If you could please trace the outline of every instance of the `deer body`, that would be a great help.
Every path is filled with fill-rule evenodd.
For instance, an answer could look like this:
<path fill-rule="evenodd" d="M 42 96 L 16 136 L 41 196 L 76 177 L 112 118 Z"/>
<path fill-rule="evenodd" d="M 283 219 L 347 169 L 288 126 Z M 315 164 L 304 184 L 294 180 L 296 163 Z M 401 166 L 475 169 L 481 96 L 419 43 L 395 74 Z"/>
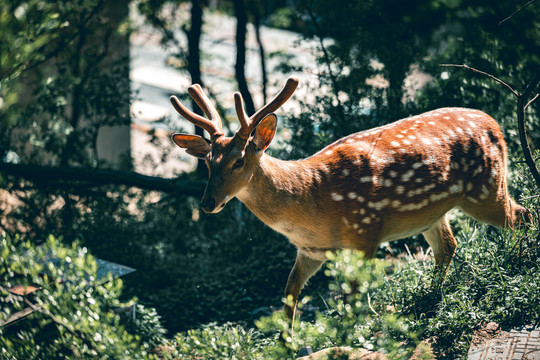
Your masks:
<path fill-rule="evenodd" d="M 422 233 L 433 250 L 437 267 L 448 264 L 453 257 L 457 244 L 445 215 L 450 209 L 457 207 L 475 219 L 497 226 L 512 225 L 528 212 L 509 196 L 506 185 L 507 150 L 501 131 L 496 121 L 482 111 L 459 108 L 445 108 L 404 119 L 388 125 L 350 135 L 335 142 L 309 158 L 297 161 L 282 161 L 264 153 L 275 133 L 276 116 L 268 113 L 289 99 L 298 81 L 289 79 L 287 85 L 275 99 L 248 120 L 242 108 L 241 96 L 235 94 L 236 107 L 242 127 L 233 138 L 224 137 L 220 130 L 205 123 L 212 137 L 211 145 L 185 134 L 177 134 L 172 137 L 178 145 L 206 159 L 210 170 L 210 179 L 201 203 L 206 212 L 219 212 L 230 198 L 236 197 L 267 225 L 286 236 L 298 249 L 297 258 L 288 280 L 285 292 L 296 303 L 301 288 L 326 260 L 326 251 L 347 248 L 363 251 L 369 256 L 373 256 L 379 243 Z M 199 104 L 210 118 L 215 116 L 201 99 Z M 293 317 L 295 306 L 285 306 L 288 315 Z M 182 115 L 193 120 L 192 115 L 180 108 Z M 178 111 L 181 104 L 173 102 Z"/>

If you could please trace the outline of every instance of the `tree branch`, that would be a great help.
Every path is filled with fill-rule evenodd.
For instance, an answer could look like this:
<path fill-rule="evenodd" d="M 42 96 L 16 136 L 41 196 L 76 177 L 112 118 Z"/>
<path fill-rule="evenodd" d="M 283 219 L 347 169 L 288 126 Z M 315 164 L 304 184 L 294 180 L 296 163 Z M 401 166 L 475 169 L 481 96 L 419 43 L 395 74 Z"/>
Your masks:
<path fill-rule="evenodd" d="M 518 9 L 516 11 L 506 18 L 499 22 L 499 26 L 506 21 L 510 19 L 514 16 L 519 12 L 532 3 L 537 0 L 531 0 L 524 5 Z"/>
<path fill-rule="evenodd" d="M 530 98 L 540 82 L 540 68 L 537 69 L 532 79 L 528 84 L 523 92 L 519 93 L 506 83 L 494 76 L 490 74 L 468 66 L 466 65 L 442 64 L 439 66 L 450 67 L 455 67 L 464 68 L 488 77 L 507 87 L 517 98 L 517 122 L 521 146 L 526 163 L 535 180 L 538 188 L 540 188 L 540 173 L 533 158 L 526 134 L 525 127 L 525 110 L 540 94 L 536 94 L 530 101 L 528 99 Z"/>
<path fill-rule="evenodd" d="M 204 190 L 204 182 L 161 178 L 162 177 L 155 177 L 127 171 L 94 169 L 82 168 L 63 168 L 16 164 L 0 163 L 0 172 L 5 174 L 23 178 L 31 181 L 35 183 L 54 183 L 61 184 L 66 182 L 82 184 L 87 184 L 91 186 L 120 185 L 131 187 L 137 187 L 143 189 L 200 197 Z"/>
<path fill-rule="evenodd" d="M 519 96 L 519 94 L 508 84 L 494 76 L 490 74 L 464 64 L 463 65 L 451 64 L 442 64 L 439 66 L 444 67 L 453 67 L 464 68 L 483 75 L 488 77 L 498 82 L 508 88 L 515 96 Z"/>

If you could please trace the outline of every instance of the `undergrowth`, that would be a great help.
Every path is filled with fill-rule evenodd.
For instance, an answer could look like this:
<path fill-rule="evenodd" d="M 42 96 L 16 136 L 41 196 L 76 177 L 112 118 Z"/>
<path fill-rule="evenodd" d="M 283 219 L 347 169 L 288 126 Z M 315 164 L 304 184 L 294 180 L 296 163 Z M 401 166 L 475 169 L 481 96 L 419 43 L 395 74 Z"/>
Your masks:
<path fill-rule="evenodd" d="M 307 297 L 301 298 L 300 311 L 305 310 L 300 320 L 296 319 L 294 327 L 294 339 L 287 335 L 285 341 L 277 341 L 282 334 L 290 334 L 289 324 L 281 311 L 255 321 L 256 329 L 240 324 L 212 324 L 184 333 L 177 334 L 165 353 L 171 358 L 203 359 L 290 359 L 295 357 L 299 349 L 311 347 L 314 351 L 335 346 L 348 346 L 384 352 L 389 359 L 409 359 L 415 348 L 428 341 L 436 358 L 465 359 L 474 331 L 488 322 L 496 322 L 504 329 L 526 324 L 540 324 L 540 268 L 539 194 L 524 188 L 521 203 L 533 212 L 534 223 L 521 229 L 500 230 L 478 223 L 455 211 L 452 223 L 458 243 L 458 250 L 443 283 L 438 282 L 430 255 L 426 257 L 422 250 L 383 259 L 365 260 L 360 253 L 345 251 L 328 255 L 330 259 L 324 271 L 330 278 L 329 289 L 321 296 L 325 305 L 310 313 L 312 300 Z"/>

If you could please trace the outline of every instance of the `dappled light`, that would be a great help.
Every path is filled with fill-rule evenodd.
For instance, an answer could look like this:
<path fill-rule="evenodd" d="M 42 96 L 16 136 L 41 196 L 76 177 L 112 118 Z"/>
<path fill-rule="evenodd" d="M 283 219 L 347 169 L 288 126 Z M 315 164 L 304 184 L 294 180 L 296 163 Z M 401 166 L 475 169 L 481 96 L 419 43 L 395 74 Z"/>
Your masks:
<path fill-rule="evenodd" d="M 426 0 L 213 1 L 89 0 L 82 1 L 0 0 L 0 359 L 359 359 L 478 359 L 496 348 L 516 359 L 537 354 L 540 317 L 540 61 L 538 55 L 540 9 L 538 1 Z M 511 346 L 520 336 L 522 346 Z"/>

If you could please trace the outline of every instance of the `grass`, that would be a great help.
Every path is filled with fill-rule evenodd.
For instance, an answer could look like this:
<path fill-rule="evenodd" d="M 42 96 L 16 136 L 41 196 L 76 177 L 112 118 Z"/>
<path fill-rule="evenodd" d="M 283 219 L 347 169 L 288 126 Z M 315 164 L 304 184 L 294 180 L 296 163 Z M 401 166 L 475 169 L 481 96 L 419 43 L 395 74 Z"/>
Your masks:
<path fill-rule="evenodd" d="M 437 358 L 465 359 L 474 332 L 484 323 L 495 321 L 505 329 L 524 324 L 540 324 L 540 258 L 538 216 L 536 211 L 535 224 L 523 230 L 499 230 L 480 224 L 457 213 L 452 224 L 458 241 L 458 250 L 442 285 L 435 286 L 432 260 L 424 254 L 425 250 L 409 251 L 384 259 L 365 260 L 360 253 L 341 251 L 328 262 L 324 271 L 331 278 L 328 290 L 321 295 L 323 305 L 310 314 L 311 299 L 303 297 L 300 307 L 306 310 L 301 320 L 296 319 L 294 340 L 289 338 L 287 342 L 277 341 L 280 333 L 288 331 L 288 323 L 281 312 L 259 319 L 255 328 L 240 324 L 212 324 L 177 335 L 169 345 L 168 356 L 172 358 L 201 359 L 292 359 L 297 350 L 306 347 L 318 350 L 335 346 L 349 346 L 383 351 L 390 359 L 408 359 L 416 348 L 426 340 L 430 343 Z M 526 205 L 533 209 L 537 208 L 538 197 L 532 197 Z"/>

